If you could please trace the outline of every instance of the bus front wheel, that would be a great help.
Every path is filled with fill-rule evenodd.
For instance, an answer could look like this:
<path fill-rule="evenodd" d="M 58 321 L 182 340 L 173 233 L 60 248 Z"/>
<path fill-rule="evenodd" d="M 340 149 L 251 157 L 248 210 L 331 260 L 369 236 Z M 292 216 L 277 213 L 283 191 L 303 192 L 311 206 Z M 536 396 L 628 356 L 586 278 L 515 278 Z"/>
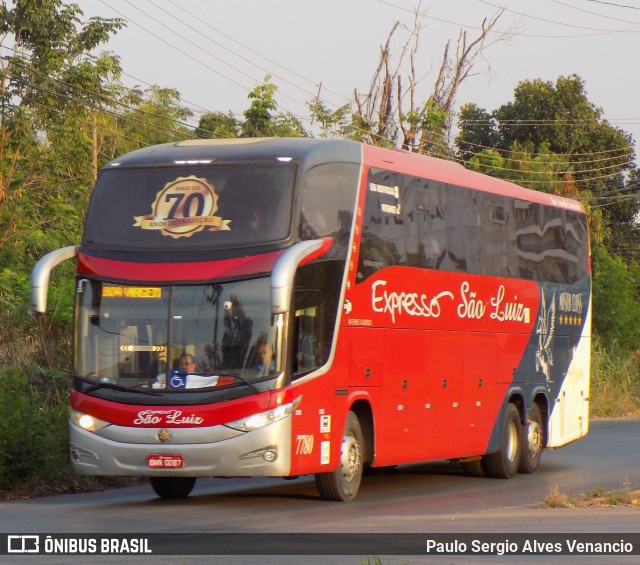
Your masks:
<path fill-rule="evenodd" d="M 364 439 L 359 420 L 355 413 L 350 411 L 347 417 L 342 439 L 339 465 L 335 471 L 315 474 L 316 485 L 321 496 L 324 500 L 347 501 L 355 499 L 362 479 L 364 460 Z"/>
<path fill-rule="evenodd" d="M 150 477 L 150 483 L 155 493 L 162 498 L 177 499 L 187 497 L 191 492 L 194 486 L 196 479 L 195 477 Z"/>
<path fill-rule="evenodd" d="M 496 478 L 512 478 L 517 474 L 520 463 L 522 447 L 522 429 L 519 412 L 514 404 L 510 403 L 506 407 L 504 417 L 499 450 L 495 453 L 492 453 L 484 456 L 484 460 L 486 467 L 487 475 Z"/>

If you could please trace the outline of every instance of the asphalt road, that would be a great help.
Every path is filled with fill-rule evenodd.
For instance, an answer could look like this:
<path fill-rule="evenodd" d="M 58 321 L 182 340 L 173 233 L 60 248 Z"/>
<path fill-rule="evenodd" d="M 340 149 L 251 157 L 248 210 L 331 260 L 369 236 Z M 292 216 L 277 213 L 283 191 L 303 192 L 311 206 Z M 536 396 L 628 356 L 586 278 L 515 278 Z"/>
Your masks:
<path fill-rule="evenodd" d="M 296 550 L 287 547 L 287 533 L 379 534 L 370 538 L 372 550 L 385 533 L 394 534 L 400 543 L 405 533 L 434 538 L 450 532 L 468 541 L 475 536 L 495 535 L 498 540 L 513 538 L 520 532 L 530 536 L 559 533 L 588 535 L 586 539 L 597 539 L 597 534 L 614 534 L 622 539 L 635 533 L 640 551 L 640 508 L 548 509 L 538 508 L 554 487 L 573 496 L 599 489 L 621 489 L 625 484 L 640 489 L 640 418 L 592 421 L 589 436 L 561 449 L 544 452 L 541 468 L 533 475 L 521 475 L 509 480 L 464 477 L 457 466 L 444 461 L 401 467 L 389 474 L 366 476 L 358 498 L 350 504 L 321 501 L 310 476 L 288 481 L 277 479 L 200 479 L 190 498 L 176 501 L 157 499 L 148 485 L 97 492 L 0 503 L 0 526 L 2 532 L 16 534 L 162 534 L 165 538 L 175 534 L 263 534 L 284 545 L 283 554 Z M 200 556 L 196 555 L 128 557 L 19 556 L 19 563 L 178 563 L 182 564 L 307 563 L 334 563 L 395 565 L 425 563 L 580 563 L 639 563 L 640 556 L 570 556 L 558 555 L 460 556 L 406 555 L 401 545 L 394 549 L 393 543 L 388 555 L 363 551 L 362 555 L 334 556 Z M 244 535 L 238 544 L 249 544 L 263 538 Z M 18 556 L 0 556 L 1 563 L 15 563 Z M 254 551 L 245 545 L 247 554 Z"/>

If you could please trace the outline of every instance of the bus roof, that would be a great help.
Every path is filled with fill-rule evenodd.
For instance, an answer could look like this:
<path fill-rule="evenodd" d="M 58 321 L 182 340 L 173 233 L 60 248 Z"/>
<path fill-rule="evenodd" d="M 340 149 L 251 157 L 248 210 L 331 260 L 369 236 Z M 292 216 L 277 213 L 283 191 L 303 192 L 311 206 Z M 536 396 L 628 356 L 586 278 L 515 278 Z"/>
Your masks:
<path fill-rule="evenodd" d="M 464 187 L 471 188 L 519 199 L 572 210 L 584 213 L 584 208 L 580 202 L 572 199 L 524 188 L 507 181 L 472 171 L 455 162 L 417 154 L 406 151 L 382 148 L 339 139 L 289 138 L 240 138 L 236 139 L 196 139 L 152 146 L 129 153 L 108 163 L 104 169 L 120 167 L 167 166 L 175 165 L 249 161 L 292 160 L 302 163 L 307 168 L 326 162 L 347 162 L 367 165 Z"/>
<path fill-rule="evenodd" d="M 390 150 L 372 146 L 364 146 L 364 158 L 366 163 L 371 166 L 400 171 L 406 174 L 428 178 L 432 180 L 464 187 L 476 189 L 526 201 L 530 201 L 584 213 L 584 208 L 580 202 L 572 199 L 525 188 L 510 182 L 466 169 L 463 165 L 456 162 L 408 152 L 400 150 Z"/>
<path fill-rule="evenodd" d="M 267 161 L 275 159 L 282 161 L 293 160 L 304 163 L 308 166 L 324 162 L 343 162 L 362 163 L 362 144 L 343 140 L 331 140 L 307 138 L 239 138 L 237 139 L 197 139 L 151 146 L 126 154 L 108 163 L 104 168 L 124 167 L 165 166 L 191 164 L 202 165 L 218 162 Z"/>

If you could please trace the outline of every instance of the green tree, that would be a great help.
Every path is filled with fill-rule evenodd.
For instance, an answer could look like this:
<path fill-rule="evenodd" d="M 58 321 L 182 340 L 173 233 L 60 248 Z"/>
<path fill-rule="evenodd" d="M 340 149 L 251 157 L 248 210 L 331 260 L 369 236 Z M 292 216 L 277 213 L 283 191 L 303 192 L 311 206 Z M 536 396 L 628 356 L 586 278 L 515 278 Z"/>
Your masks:
<path fill-rule="evenodd" d="M 108 55 L 96 58 L 90 53 L 122 26 L 122 20 L 93 18 L 86 22 L 81 21 L 82 12 L 76 4 L 65 5 L 59 0 L 16 0 L 12 9 L 3 2 L 0 8 L 3 24 L 3 32 L 0 45 L 9 55 L 0 60 L 0 242 L 0 267 L 29 264 L 48 247 L 61 245 L 76 239 L 80 228 L 81 209 L 86 201 L 87 188 L 91 180 L 92 132 L 91 107 L 109 104 L 111 79 L 119 74 L 118 58 Z"/>
<path fill-rule="evenodd" d="M 264 137 L 307 137 L 308 135 L 301 123 L 296 117 L 289 113 L 280 111 L 275 97 L 277 90 L 276 85 L 271 82 L 271 77 L 266 75 L 264 83 L 258 85 L 248 94 L 248 98 L 251 102 L 249 107 L 243 113 L 244 121 L 236 119 L 231 111 L 226 114 L 216 112 L 204 114 L 200 119 L 195 132 L 197 137 L 206 138 Z"/>
<path fill-rule="evenodd" d="M 351 104 L 346 104 L 333 111 L 325 105 L 322 100 L 317 99 L 307 105 L 311 113 L 312 122 L 317 121 L 320 126 L 320 137 L 327 138 L 331 138 L 336 137 L 349 139 L 353 137 L 354 133 L 350 118 L 351 112 Z"/>
<path fill-rule="evenodd" d="M 192 110 L 180 104 L 180 94 L 177 90 L 153 86 L 144 91 L 137 89 L 123 91 L 119 105 L 120 110 L 116 113 L 104 112 L 102 127 L 99 127 L 99 149 L 101 164 L 127 152 L 146 146 L 193 138 L 193 132 L 187 122 L 193 115 Z"/>
<path fill-rule="evenodd" d="M 278 88 L 271 82 L 271 76 L 266 76 L 263 84 L 258 85 L 249 93 L 248 97 L 251 101 L 250 107 L 244 112 L 245 121 L 241 124 L 241 137 L 303 137 L 307 135 L 300 121 L 289 113 L 278 112 L 278 107 L 275 97 Z"/>
<path fill-rule="evenodd" d="M 626 349 L 637 348 L 640 344 L 640 326 L 637 321 L 640 317 L 640 298 L 636 289 L 640 286 L 640 269 L 636 263 L 627 264 L 619 256 L 609 253 L 605 247 L 598 245 L 593 249 L 593 293 L 596 298 L 593 302 L 593 324 L 599 335 L 603 336 L 605 342 L 610 349 L 614 343 Z"/>
<path fill-rule="evenodd" d="M 227 114 L 220 112 L 214 112 L 203 114 L 200 119 L 195 132 L 196 137 L 201 138 L 237 138 L 240 132 L 240 125 L 230 110 Z"/>
<path fill-rule="evenodd" d="M 470 162 L 485 150 L 492 151 L 496 151 L 499 146 L 499 135 L 496 122 L 492 114 L 481 108 L 476 103 L 468 103 L 461 107 L 458 114 L 458 123 L 462 126 L 456 141 L 458 157 L 466 162 Z"/>

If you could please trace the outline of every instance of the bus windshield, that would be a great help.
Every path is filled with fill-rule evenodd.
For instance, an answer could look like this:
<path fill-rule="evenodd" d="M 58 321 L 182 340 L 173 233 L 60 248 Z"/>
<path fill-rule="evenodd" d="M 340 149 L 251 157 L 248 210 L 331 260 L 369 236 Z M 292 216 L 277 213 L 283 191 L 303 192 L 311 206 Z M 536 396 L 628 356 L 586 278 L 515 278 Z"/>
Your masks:
<path fill-rule="evenodd" d="M 269 278 L 261 278 L 230 283 L 183 286 L 122 286 L 85 279 L 78 280 L 76 306 L 76 341 L 75 375 L 83 379 L 119 387 L 177 391 L 221 386 L 255 381 L 273 376 L 278 372 L 280 360 L 276 346 L 276 328 L 272 321 L 269 298 Z"/>
<path fill-rule="evenodd" d="M 286 239 L 290 232 L 295 166 L 290 163 L 252 163 L 247 164 L 188 165 L 111 168 L 102 171 L 93 192 L 85 223 L 83 246 L 92 249 L 163 252 L 208 251 L 276 242 Z"/>

